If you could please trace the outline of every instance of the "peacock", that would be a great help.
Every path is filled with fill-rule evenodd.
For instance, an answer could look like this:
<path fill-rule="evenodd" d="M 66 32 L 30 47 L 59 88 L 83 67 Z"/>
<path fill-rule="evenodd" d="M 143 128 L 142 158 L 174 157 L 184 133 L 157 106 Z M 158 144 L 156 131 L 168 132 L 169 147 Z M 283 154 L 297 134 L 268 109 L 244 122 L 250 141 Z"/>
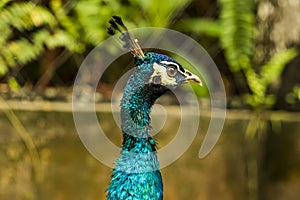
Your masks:
<path fill-rule="evenodd" d="M 159 200 L 163 199 L 163 183 L 157 156 L 157 147 L 156 142 L 151 136 L 151 119 L 150 117 L 151 109 L 157 99 L 169 90 L 173 90 L 182 84 L 192 81 L 202 84 L 199 77 L 186 70 L 176 61 L 169 56 L 153 52 L 143 52 L 136 39 L 131 35 L 119 16 L 113 16 L 109 23 L 108 33 L 114 35 L 117 31 L 121 33 L 121 39 L 132 54 L 134 59 L 135 70 L 129 79 L 125 87 L 123 96 L 121 100 L 121 108 L 120 112 L 121 118 L 121 126 L 123 138 L 120 157 L 117 160 L 111 176 L 109 187 L 108 186 L 106 200 L 147 200 Z"/>

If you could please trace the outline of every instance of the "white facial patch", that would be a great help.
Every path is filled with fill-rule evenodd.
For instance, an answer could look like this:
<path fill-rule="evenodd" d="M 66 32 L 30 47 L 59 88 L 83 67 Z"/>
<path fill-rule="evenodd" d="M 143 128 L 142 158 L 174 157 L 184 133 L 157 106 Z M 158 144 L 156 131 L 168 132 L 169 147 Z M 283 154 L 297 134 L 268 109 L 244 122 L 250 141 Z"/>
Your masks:
<path fill-rule="evenodd" d="M 150 78 L 149 82 L 152 82 L 153 78 L 157 76 L 161 78 L 160 79 L 161 84 L 168 86 L 172 86 L 177 85 L 176 79 L 177 78 L 168 76 L 167 72 L 165 67 L 156 63 L 154 63 L 153 66 L 154 71 Z"/>
<path fill-rule="evenodd" d="M 160 63 L 168 65 L 176 66 L 178 72 L 182 74 L 183 76 L 184 74 L 180 69 L 177 63 L 176 63 L 169 61 L 163 61 Z"/>

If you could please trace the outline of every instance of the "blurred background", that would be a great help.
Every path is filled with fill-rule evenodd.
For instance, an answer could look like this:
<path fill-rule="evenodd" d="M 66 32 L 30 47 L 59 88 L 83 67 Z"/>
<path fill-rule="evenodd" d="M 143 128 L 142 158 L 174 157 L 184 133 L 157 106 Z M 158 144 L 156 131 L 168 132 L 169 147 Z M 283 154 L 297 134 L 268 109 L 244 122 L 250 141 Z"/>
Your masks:
<path fill-rule="evenodd" d="M 227 96 L 227 117 L 222 135 L 214 150 L 204 159 L 198 159 L 198 152 L 210 121 L 210 112 L 206 108 L 209 97 L 206 87 L 194 87 L 202 108 L 199 132 L 193 144 L 181 158 L 170 166 L 162 170 L 165 183 L 165 199 L 210 199 L 260 199 L 300 199 L 300 53 L 300 0 L 162 0 L 78 0 L 22 1 L 0 0 L 0 182 L 0 199 L 55 199 L 105 199 L 105 189 L 109 183 L 111 169 L 101 164 L 89 154 L 80 141 L 75 130 L 72 116 L 71 103 L 73 81 L 82 62 L 91 50 L 108 37 L 107 28 L 109 19 L 114 15 L 121 16 L 129 28 L 150 27 L 164 27 L 179 31 L 191 37 L 204 47 L 216 64 L 222 76 Z M 119 147 L 121 143 L 120 130 L 116 125 L 109 109 L 112 91 L 117 81 L 131 67 L 123 67 L 130 57 L 122 57 L 106 71 L 97 90 L 97 114 L 101 125 L 107 129 L 107 136 Z M 173 131 L 180 121 L 180 116 L 169 115 L 162 132 L 155 136 L 161 147 L 169 142 L 174 136 Z M 160 102 L 167 106 L 174 103 L 172 96 Z"/>

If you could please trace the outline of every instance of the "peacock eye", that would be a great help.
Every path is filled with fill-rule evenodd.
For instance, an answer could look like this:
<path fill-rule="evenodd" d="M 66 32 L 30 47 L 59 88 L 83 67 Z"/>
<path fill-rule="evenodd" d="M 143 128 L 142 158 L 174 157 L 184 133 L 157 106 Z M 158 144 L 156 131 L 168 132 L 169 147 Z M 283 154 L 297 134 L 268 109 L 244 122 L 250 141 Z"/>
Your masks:
<path fill-rule="evenodd" d="M 175 67 L 176 66 L 168 66 L 167 69 L 167 74 L 172 77 L 176 75 L 177 71 Z"/>

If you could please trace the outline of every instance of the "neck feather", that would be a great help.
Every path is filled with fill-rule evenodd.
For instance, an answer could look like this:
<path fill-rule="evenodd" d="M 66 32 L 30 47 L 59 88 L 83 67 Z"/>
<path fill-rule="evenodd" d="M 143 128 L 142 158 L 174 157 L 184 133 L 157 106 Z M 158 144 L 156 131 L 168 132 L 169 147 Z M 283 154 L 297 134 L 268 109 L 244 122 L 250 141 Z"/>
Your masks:
<path fill-rule="evenodd" d="M 121 102 L 121 119 L 123 138 L 123 142 L 121 154 L 117 161 L 113 172 L 111 181 L 108 189 L 107 200 L 126 199 L 152 199 L 162 200 L 163 196 L 163 185 L 158 159 L 157 160 L 156 144 L 150 133 L 151 128 L 150 123 L 150 115 L 151 109 L 156 99 L 166 92 L 166 88 L 158 85 L 144 84 L 148 81 L 147 73 L 134 73 L 128 82 L 125 88 L 124 95 Z"/>
<path fill-rule="evenodd" d="M 150 116 L 151 109 L 156 99 L 166 92 L 168 90 L 160 85 L 146 84 L 140 87 L 131 87 L 130 82 L 126 85 L 131 89 L 125 88 L 124 95 L 121 102 L 121 116 L 123 139 L 122 150 L 121 155 L 117 162 L 116 170 L 120 171 L 133 172 L 147 172 L 159 170 L 159 166 L 156 153 L 156 144 L 155 140 L 151 137 L 150 132 L 151 130 L 150 121 L 151 123 Z"/>
<path fill-rule="evenodd" d="M 121 103 L 121 120 L 123 136 L 123 150 L 130 150 L 136 152 L 151 152 L 155 151 L 155 141 L 150 137 L 151 125 L 150 127 L 151 120 L 150 115 L 152 106 L 156 102 L 154 101 L 167 91 L 167 88 L 160 85 L 149 84 L 139 85 L 138 84 L 135 79 L 131 79 L 128 83 L 125 89 L 123 97 Z"/>

